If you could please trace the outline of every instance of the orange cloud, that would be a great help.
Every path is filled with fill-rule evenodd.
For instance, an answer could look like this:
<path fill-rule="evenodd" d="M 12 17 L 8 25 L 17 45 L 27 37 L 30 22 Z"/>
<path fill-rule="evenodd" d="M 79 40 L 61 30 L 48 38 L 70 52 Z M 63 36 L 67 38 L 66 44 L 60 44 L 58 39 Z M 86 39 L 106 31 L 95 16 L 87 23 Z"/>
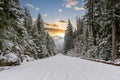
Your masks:
<path fill-rule="evenodd" d="M 66 29 L 67 25 L 67 22 L 63 20 L 56 20 L 54 23 L 60 26 L 58 27 L 61 29 Z"/>
<path fill-rule="evenodd" d="M 63 20 L 56 20 L 52 23 L 44 23 L 46 31 L 52 36 L 64 36 L 65 31 L 67 24 L 67 22 Z"/>
<path fill-rule="evenodd" d="M 60 29 L 58 28 L 62 29 L 64 26 L 64 30 L 67 25 L 67 22 L 63 20 L 57 20 L 52 23 L 44 23 L 45 27 L 47 28 L 51 28 Z"/>
<path fill-rule="evenodd" d="M 48 28 L 59 28 L 59 25 L 56 24 L 44 23 L 45 27 Z"/>
<path fill-rule="evenodd" d="M 67 23 L 67 22 L 63 20 L 59 20 L 59 22 L 63 23 Z"/>
<path fill-rule="evenodd" d="M 64 36 L 65 30 L 61 29 L 57 29 L 49 28 L 45 28 L 48 33 L 52 36 Z"/>

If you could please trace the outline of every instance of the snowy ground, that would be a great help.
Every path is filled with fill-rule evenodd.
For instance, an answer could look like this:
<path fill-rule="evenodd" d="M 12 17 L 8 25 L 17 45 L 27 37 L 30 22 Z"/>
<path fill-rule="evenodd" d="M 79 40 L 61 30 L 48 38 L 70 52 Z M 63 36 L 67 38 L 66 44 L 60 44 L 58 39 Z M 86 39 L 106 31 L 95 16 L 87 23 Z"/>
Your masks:
<path fill-rule="evenodd" d="M 44 59 L 31 62 L 25 63 L 19 66 L 14 67 L 7 70 L 0 71 L 0 80 L 120 80 L 120 67 L 109 65 L 101 63 L 85 60 L 80 59 L 78 58 L 65 56 L 60 54 L 58 55 L 56 55 L 56 56 Z"/>
<path fill-rule="evenodd" d="M 4 67 L 0 67 L 0 71 L 10 69 L 12 67 L 8 66 L 2 66 Z"/>

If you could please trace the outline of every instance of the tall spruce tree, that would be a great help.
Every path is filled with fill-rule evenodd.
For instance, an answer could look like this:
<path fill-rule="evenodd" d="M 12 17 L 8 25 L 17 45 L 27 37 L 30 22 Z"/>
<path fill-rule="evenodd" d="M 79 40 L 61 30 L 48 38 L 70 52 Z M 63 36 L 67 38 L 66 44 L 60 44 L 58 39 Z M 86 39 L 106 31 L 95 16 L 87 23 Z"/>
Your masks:
<path fill-rule="evenodd" d="M 68 51 L 74 48 L 73 35 L 73 27 L 69 19 L 68 21 L 68 26 L 65 32 L 64 43 L 64 54 L 67 54 Z"/>
<path fill-rule="evenodd" d="M 117 54 L 116 58 L 120 58 L 120 34 L 119 36 L 120 32 L 120 27 L 119 29 L 120 23 L 120 1 L 118 0 L 115 1 L 116 7 L 115 13 L 116 25 L 116 56 Z"/>
<path fill-rule="evenodd" d="M 0 13 L 2 13 L 0 16 L 0 17 L 2 21 L 2 24 L 0 20 L 0 24 L 3 26 L 0 26 L 1 27 L 0 30 L 1 30 L 0 33 L 0 37 L 1 35 L 0 40 L 0 44 L 1 48 L 0 49 L 2 54 L 0 55 L 9 55 L 10 53 L 14 53 L 12 54 L 16 53 L 15 55 L 20 58 L 17 59 L 17 63 L 20 63 L 21 62 L 20 57 L 21 53 L 17 50 L 16 46 L 17 46 L 19 45 L 20 37 L 17 37 L 21 34 L 22 28 L 20 26 L 20 20 L 22 13 L 21 15 L 21 10 L 19 2 L 19 0 L 1 0 L 0 3 L 3 5 L 0 5 L 2 8 L 0 11 Z M 7 45 L 7 44 L 11 44 L 12 45 Z"/>
<path fill-rule="evenodd" d="M 37 51 L 38 49 L 38 54 L 39 58 L 43 57 L 50 56 L 53 54 L 51 53 L 55 51 L 51 51 L 54 49 L 52 49 L 52 45 L 51 42 L 50 37 L 47 33 L 46 31 L 45 33 L 44 24 L 44 23 L 42 19 L 40 14 L 39 13 L 38 18 L 36 22 L 36 27 L 38 32 L 36 36 L 37 37 L 35 42 L 38 47 Z"/>

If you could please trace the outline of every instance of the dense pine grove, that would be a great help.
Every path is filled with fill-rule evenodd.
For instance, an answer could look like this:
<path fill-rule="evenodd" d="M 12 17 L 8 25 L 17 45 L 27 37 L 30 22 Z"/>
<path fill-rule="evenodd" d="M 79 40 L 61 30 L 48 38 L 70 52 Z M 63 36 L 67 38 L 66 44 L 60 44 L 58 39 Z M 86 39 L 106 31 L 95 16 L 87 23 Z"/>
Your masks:
<path fill-rule="evenodd" d="M 68 32 L 67 35 L 69 35 L 73 38 L 71 40 L 74 40 L 74 49 L 72 49 L 68 51 L 67 52 L 68 55 L 77 56 L 79 56 L 83 58 L 89 59 L 89 58 L 102 60 L 106 60 L 106 61 L 110 60 L 114 61 L 120 58 L 120 0 L 85 0 L 85 9 L 87 10 L 85 16 L 82 18 L 81 19 L 77 17 L 76 19 L 77 23 L 76 22 L 77 28 L 78 29 L 74 30 L 74 31 L 72 35 L 71 35 Z M 68 46 L 72 43 L 69 43 L 68 45 L 65 43 L 71 41 L 66 39 L 69 36 L 65 36 L 66 38 L 65 38 L 65 42 L 64 46 Z M 73 37 L 71 36 L 73 35 L 74 35 Z M 68 25 L 69 27 L 69 24 Z"/>
<path fill-rule="evenodd" d="M 0 65 L 5 66 L 3 65 L 8 65 L 19 64 L 24 61 L 26 60 L 27 61 L 29 60 L 42 58 L 50 56 L 55 55 L 55 49 L 54 51 L 55 45 L 53 40 L 45 30 L 44 27 L 44 23 L 40 14 L 38 14 L 38 17 L 36 21 L 34 23 L 32 20 L 31 14 L 30 14 L 28 9 L 26 8 L 21 8 L 20 5 L 19 0 L 0 0 Z"/>

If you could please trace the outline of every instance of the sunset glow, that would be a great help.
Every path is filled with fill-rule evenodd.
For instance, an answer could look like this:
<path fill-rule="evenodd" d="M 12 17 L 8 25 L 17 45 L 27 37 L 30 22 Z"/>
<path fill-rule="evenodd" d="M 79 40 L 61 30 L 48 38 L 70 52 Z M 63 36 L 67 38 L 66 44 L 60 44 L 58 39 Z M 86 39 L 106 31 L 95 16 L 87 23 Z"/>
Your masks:
<path fill-rule="evenodd" d="M 47 28 L 48 33 L 52 36 L 64 36 L 64 33 L 67 26 L 68 19 L 70 19 L 73 25 L 73 28 L 76 23 L 76 16 L 82 17 L 84 15 L 85 11 L 83 7 L 83 3 L 85 3 L 81 0 L 20 0 L 20 3 L 23 5 L 21 6 L 27 7 L 30 11 L 31 14 L 33 18 L 33 21 L 35 21 L 37 17 L 38 13 L 40 13 L 42 17 L 42 18 L 44 21 L 45 28 Z"/>
<path fill-rule="evenodd" d="M 65 30 L 59 29 L 53 29 L 47 28 L 46 31 L 48 31 L 48 32 L 52 37 L 57 36 L 65 37 L 64 36 Z"/>

